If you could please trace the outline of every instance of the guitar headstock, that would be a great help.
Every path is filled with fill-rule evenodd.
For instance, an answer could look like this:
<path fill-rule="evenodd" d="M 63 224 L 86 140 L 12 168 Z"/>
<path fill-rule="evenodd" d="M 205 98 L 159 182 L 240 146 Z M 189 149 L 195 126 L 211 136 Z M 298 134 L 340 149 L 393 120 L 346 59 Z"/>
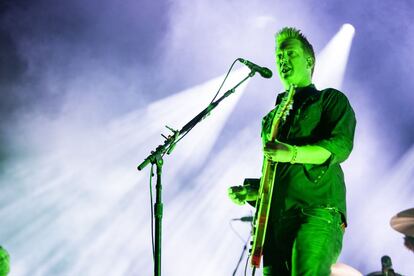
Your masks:
<path fill-rule="evenodd" d="M 272 141 L 276 139 L 277 135 L 277 129 L 279 124 L 281 120 L 285 121 L 290 112 L 290 111 L 293 107 L 293 97 L 295 92 L 295 88 L 298 86 L 292 84 L 280 103 L 277 107 L 276 112 L 274 116 L 272 124 L 270 130 L 272 131 L 266 135 L 267 141 Z"/>
<path fill-rule="evenodd" d="M 296 90 L 295 90 L 297 86 L 295 84 L 291 84 L 286 94 L 283 98 L 281 102 L 278 106 L 275 117 L 275 120 L 283 119 L 281 120 L 285 121 L 286 119 L 293 107 L 293 97 L 295 93 Z"/>

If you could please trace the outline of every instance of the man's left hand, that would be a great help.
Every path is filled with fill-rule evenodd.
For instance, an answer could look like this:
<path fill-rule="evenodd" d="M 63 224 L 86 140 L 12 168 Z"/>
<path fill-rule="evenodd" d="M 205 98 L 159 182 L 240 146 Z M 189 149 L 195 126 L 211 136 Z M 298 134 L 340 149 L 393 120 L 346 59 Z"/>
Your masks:
<path fill-rule="evenodd" d="M 293 154 L 293 146 L 288 144 L 287 144 L 277 141 L 273 142 L 267 142 L 264 147 L 263 150 L 265 156 L 270 160 L 274 162 L 289 162 L 292 160 Z"/>

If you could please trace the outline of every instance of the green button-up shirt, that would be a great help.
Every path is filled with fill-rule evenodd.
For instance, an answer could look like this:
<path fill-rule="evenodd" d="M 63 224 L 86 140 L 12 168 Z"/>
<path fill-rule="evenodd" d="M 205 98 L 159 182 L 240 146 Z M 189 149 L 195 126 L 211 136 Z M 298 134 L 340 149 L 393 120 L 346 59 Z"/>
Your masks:
<path fill-rule="evenodd" d="M 346 160 L 350 154 L 353 147 L 353 143 L 356 121 L 354 112 L 346 96 L 341 92 L 331 88 L 320 91 L 313 85 L 299 89 L 295 92 L 293 108 L 284 123 L 279 126 L 278 141 L 297 146 L 306 145 L 318 145 L 331 152 L 330 158 L 322 165 L 278 163 L 273 193 L 270 218 L 276 218 L 283 212 L 293 208 L 314 207 L 331 207 L 336 208 L 346 217 L 346 190 L 343 173 L 340 163 Z M 262 125 L 262 139 L 269 131 L 278 105 L 263 118 Z M 278 94 L 276 104 L 280 103 L 285 93 Z"/>

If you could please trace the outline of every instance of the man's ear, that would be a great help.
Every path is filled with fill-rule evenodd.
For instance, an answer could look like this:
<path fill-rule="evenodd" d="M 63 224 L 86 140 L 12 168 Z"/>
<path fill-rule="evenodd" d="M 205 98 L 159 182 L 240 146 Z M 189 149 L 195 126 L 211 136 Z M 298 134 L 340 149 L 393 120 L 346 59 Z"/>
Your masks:
<path fill-rule="evenodd" d="M 312 58 L 313 57 L 308 57 L 307 60 L 307 64 L 308 68 L 312 68 L 314 64 L 314 62 Z"/>

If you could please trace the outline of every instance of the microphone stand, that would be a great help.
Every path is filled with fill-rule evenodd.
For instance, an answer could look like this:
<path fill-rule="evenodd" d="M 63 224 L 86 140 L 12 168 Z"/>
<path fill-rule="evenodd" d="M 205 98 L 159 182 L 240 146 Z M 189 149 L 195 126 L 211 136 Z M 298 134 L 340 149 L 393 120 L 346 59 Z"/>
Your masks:
<path fill-rule="evenodd" d="M 177 142 L 193 128 L 197 124 L 210 114 L 211 111 L 225 98 L 234 93 L 237 87 L 239 86 L 249 78 L 253 77 L 256 72 L 255 68 L 250 70 L 252 71 L 241 81 L 231 89 L 224 93 L 224 95 L 217 100 L 211 103 L 202 111 L 191 120 L 180 130 L 175 130 L 167 126 L 166 127 L 174 133 L 166 137 L 162 135 L 165 139 L 164 143 L 160 145 L 148 156 L 146 158 L 137 168 L 139 171 L 146 167 L 150 163 L 156 165 L 157 170 L 156 199 L 154 206 L 155 210 L 154 214 L 155 220 L 155 245 L 154 276 L 161 276 L 161 249 L 162 227 L 163 208 L 162 197 L 162 185 L 161 183 L 162 175 L 163 157 L 165 153 L 170 154 L 173 150 Z"/>
<path fill-rule="evenodd" d="M 235 276 L 237 271 L 239 267 L 241 262 L 242 262 L 244 255 L 247 249 L 247 244 L 248 246 L 249 238 L 244 245 L 243 250 L 242 248 L 242 252 L 237 263 L 236 267 L 233 272 L 232 276 Z"/>

